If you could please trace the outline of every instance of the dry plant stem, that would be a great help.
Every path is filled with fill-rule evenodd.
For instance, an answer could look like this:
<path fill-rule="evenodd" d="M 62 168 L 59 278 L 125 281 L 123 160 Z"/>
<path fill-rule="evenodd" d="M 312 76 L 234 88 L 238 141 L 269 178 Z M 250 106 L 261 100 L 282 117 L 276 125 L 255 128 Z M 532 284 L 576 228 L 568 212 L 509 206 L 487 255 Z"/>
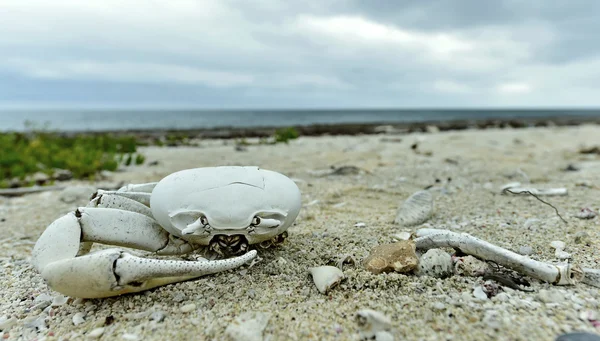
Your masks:
<path fill-rule="evenodd" d="M 445 247 L 450 247 L 459 249 L 463 252 L 480 258 L 484 260 L 492 261 L 500 265 L 537 279 L 554 284 L 561 285 L 568 285 L 575 284 L 583 279 L 583 270 L 577 266 L 571 264 L 555 265 L 533 260 L 529 257 L 523 256 L 480 239 L 474 237 L 466 233 L 460 234 L 446 230 L 432 229 L 421 229 L 417 231 L 417 238 L 415 241 L 417 249 L 427 249 Z"/>
<path fill-rule="evenodd" d="M 506 189 L 503 191 L 513 194 L 517 195 L 520 194 L 527 194 L 532 196 L 538 200 L 539 201 L 553 208 L 555 211 L 557 215 L 564 223 L 568 225 L 567 221 L 561 216 L 557 208 L 551 204 L 541 199 L 535 194 L 530 191 L 521 189 L 522 190 L 513 191 L 511 191 L 516 189 L 512 188 L 512 190 L 510 189 Z"/>

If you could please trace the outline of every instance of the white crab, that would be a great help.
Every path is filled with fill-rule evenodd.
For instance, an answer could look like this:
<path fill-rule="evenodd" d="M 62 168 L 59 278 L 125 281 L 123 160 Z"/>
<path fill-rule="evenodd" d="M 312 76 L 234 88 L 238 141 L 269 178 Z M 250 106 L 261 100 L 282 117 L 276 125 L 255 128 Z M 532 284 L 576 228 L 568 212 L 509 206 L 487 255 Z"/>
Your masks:
<path fill-rule="evenodd" d="M 205 275 L 235 268 L 256 257 L 256 250 L 248 251 L 249 245 L 256 244 L 265 247 L 282 242 L 287 235 L 286 231 L 298 215 L 301 205 L 300 191 L 294 182 L 284 175 L 255 167 L 214 167 L 191 169 L 174 173 L 155 183 L 128 185 L 116 191 L 97 191 L 88 205 L 57 219 L 42 233 L 33 250 L 31 261 L 51 288 L 66 295 L 87 298 L 105 297 L 140 291 Z M 204 246 L 222 255 L 243 254 L 237 257 L 219 260 L 182 261 L 162 260 L 139 257 L 120 249 L 114 248 L 88 253 L 93 243 L 108 244 L 154 252 L 159 255 L 185 254 Z"/>

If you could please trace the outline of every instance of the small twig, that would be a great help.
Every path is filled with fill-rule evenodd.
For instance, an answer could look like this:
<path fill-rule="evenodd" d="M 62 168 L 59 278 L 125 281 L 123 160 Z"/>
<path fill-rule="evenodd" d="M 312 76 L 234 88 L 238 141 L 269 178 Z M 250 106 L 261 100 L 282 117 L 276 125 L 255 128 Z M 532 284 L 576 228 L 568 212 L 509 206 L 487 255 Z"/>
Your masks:
<path fill-rule="evenodd" d="M 541 199 L 536 195 L 529 191 L 515 192 L 514 192 L 507 188 L 503 191 L 518 195 L 521 194 L 528 194 L 532 196 L 541 202 L 553 208 L 555 211 L 558 217 L 567 225 L 568 225 L 568 223 L 560 214 L 557 208 L 551 204 Z"/>

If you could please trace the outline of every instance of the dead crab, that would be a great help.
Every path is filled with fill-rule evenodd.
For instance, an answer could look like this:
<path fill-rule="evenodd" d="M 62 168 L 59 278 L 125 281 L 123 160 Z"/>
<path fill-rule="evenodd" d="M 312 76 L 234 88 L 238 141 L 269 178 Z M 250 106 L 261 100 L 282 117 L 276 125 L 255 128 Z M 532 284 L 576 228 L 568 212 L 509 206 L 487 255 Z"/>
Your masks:
<path fill-rule="evenodd" d="M 256 167 L 216 167 L 185 170 L 171 174 L 159 182 L 125 186 L 116 191 L 97 191 L 88 205 L 57 219 L 43 233 L 35 245 L 32 256 L 32 263 L 53 290 L 75 297 L 104 297 L 140 291 L 205 275 L 235 268 L 256 257 L 256 250 L 248 251 L 250 244 L 266 247 L 283 242 L 287 235 L 286 231 L 298 215 L 301 205 L 300 191 L 292 180 L 281 174 Z M 139 257 L 120 249 L 114 248 L 88 253 L 93 243 L 107 244 L 153 252 L 159 255 L 172 255 L 185 254 L 204 246 L 223 256 L 240 255 L 233 258 L 218 260 L 183 261 L 163 260 Z"/>

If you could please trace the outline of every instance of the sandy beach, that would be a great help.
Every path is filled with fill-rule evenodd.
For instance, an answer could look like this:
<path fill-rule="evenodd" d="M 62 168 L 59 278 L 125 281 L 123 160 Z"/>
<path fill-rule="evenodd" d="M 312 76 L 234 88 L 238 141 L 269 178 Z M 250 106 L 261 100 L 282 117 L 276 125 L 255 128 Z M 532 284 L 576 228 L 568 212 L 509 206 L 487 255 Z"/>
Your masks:
<path fill-rule="evenodd" d="M 199 146 L 144 147 L 140 150 L 153 165 L 130 166 L 98 182 L 66 181 L 72 192 L 46 192 L 12 198 L 0 197 L 0 335 L 7 340 L 80 340 L 102 327 L 101 340 L 243 340 L 234 327 L 241 315 L 267 321 L 262 336 L 264 340 L 359 340 L 359 334 L 355 316 L 359 309 L 372 309 L 387 315 L 392 320 L 394 340 L 551 340 L 563 333 L 573 331 L 599 332 L 592 323 L 600 311 L 599 289 L 588 285 L 556 286 L 529 278 L 534 293 L 504 288 L 504 294 L 485 300 L 476 299 L 472 290 L 483 283 L 482 278 L 455 276 L 445 279 L 391 273 L 375 275 L 365 270 L 360 263 L 376 245 L 394 242 L 392 235 L 405 231 L 412 232 L 423 226 L 403 227 L 392 223 L 400 204 L 416 191 L 426 188 L 434 195 L 434 215 L 424 226 L 465 232 L 513 251 L 531 246 L 531 258 L 558 264 L 551 241 L 563 240 L 574 262 L 584 267 L 600 268 L 600 218 L 580 219 L 576 217 L 582 208 L 600 209 L 600 153 L 580 154 L 581 149 L 600 145 L 600 125 L 584 125 L 572 127 L 547 127 L 449 131 L 422 133 L 343 136 L 302 136 L 286 145 L 249 145 L 245 151 L 236 150 L 234 139 L 193 141 Z M 260 261 L 252 266 L 151 290 L 144 293 L 104 299 L 76 299 L 48 308 L 50 301 L 62 295 L 51 290 L 28 262 L 36 239 L 52 221 L 84 204 L 96 187 L 157 181 L 173 172 L 183 169 L 221 165 L 253 165 L 283 173 L 294 180 L 302 192 L 303 207 L 283 246 L 259 252 Z M 307 271 L 312 266 L 333 265 L 349 254 L 356 263 L 343 265 L 345 280 L 326 295 L 319 293 Z M 566 225 L 550 207 L 529 196 L 500 195 L 502 185 L 517 181 L 535 188 L 567 188 L 568 195 L 543 198 L 557 208 Z M 328 175 L 333 167 L 352 166 L 349 172 Z M 194 259 L 193 254 L 179 259 Z"/>

